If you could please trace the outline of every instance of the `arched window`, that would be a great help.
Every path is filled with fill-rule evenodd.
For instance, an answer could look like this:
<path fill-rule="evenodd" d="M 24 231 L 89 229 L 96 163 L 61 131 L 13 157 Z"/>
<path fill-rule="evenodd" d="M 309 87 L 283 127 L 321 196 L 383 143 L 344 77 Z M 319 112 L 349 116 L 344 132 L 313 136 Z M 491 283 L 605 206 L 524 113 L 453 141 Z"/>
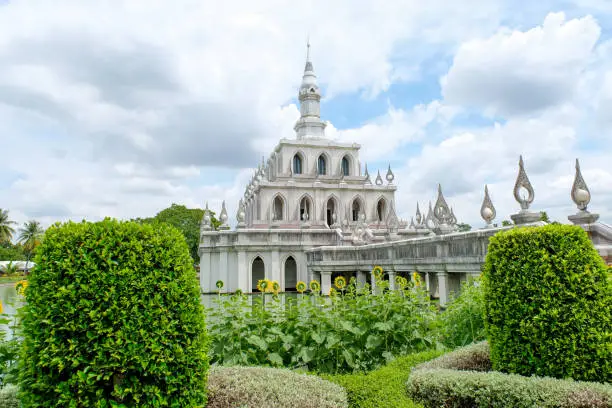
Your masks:
<path fill-rule="evenodd" d="M 342 159 L 341 166 L 342 175 L 347 176 L 349 176 L 350 172 L 350 163 L 348 158 L 346 157 L 348 156 L 344 156 Z"/>
<path fill-rule="evenodd" d="M 297 282 L 297 265 L 295 260 L 291 255 L 285 260 L 284 285 L 284 291 L 295 291 Z"/>
<path fill-rule="evenodd" d="M 261 257 L 257 257 L 253 260 L 252 267 L 252 292 L 258 291 L 257 286 L 258 281 L 265 279 L 265 266 L 264 262 Z"/>
<path fill-rule="evenodd" d="M 303 221 L 308 221 L 311 217 L 312 212 L 311 209 L 311 205 L 310 201 L 308 197 L 304 197 L 300 202 L 300 220 Z"/>
<path fill-rule="evenodd" d="M 325 175 L 326 173 L 326 160 L 324 155 L 320 155 L 318 159 L 317 168 L 319 176 L 320 175 Z"/>
<path fill-rule="evenodd" d="M 377 217 L 378 221 L 383 221 L 385 216 L 386 211 L 386 203 L 383 197 L 378 201 L 377 206 Z"/>
<path fill-rule="evenodd" d="M 284 204 L 283 200 L 280 196 L 276 196 L 273 203 L 273 221 L 281 220 L 283 219 L 284 209 Z"/>
<path fill-rule="evenodd" d="M 361 212 L 361 204 L 358 198 L 357 198 L 353 201 L 352 206 L 352 221 L 357 221 L 359 220 L 359 216 Z"/>
<path fill-rule="evenodd" d="M 302 174 L 302 159 L 299 154 L 296 154 L 293 159 L 293 173 L 296 174 Z"/>
<path fill-rule="evenodd" d="M 328 226 L 335 224 L 335 219 L 337 216 L 335 207 L 335 203 L 334 199 L 330 198 L 327 202 L 326 207 L 326 222 Z"/>

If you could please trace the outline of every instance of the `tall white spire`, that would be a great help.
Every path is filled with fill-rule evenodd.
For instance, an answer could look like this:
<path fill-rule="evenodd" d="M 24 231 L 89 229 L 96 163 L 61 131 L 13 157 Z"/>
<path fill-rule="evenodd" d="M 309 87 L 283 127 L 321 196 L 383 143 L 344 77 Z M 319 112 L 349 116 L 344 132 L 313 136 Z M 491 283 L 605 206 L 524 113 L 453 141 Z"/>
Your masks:
<path fill-rule="evenodd" d="M 320 119 L 320 104 L 321 94 L 318 86 L 317 81 L 310 55 L 310 43 L 308 40 L 307 45 L 307 51 L 305 67 L 302 82 L 299 91 L 298 96 L 300 104 L 300 111 L 301 115 L 294 127 L 298 139 L 311 138 L 325 138 L 324 130 L 327 125 Z"/>

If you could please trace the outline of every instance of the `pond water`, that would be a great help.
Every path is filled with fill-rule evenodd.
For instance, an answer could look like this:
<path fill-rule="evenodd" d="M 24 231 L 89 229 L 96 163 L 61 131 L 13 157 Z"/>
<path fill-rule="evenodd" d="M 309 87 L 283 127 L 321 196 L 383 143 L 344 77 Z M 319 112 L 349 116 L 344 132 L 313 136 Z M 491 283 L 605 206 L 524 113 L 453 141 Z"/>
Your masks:
<path fill-rule="evenodd" d="M 16 312 L 16 310 L 19 306 L 19 298 L 17 294 L 13 282 L 12 284 L 0 285 L 0 300 L 2 303 L 5 315 L 13 316 Z M 216 294 L 201 294 L 201 303 L 207 308 L 215 307 L 216 304 L 215 299 L 219 296 Z M 11 334 L 8 325 L 0 325 L 0 330 L 6 333 L 11 338 Z M 282 298 L 291 297 L 296 297 L 298 293 L 288 293 L 280 295 Z M 254 298 L 262 295 L 253 294 L 249 297 Z"/>

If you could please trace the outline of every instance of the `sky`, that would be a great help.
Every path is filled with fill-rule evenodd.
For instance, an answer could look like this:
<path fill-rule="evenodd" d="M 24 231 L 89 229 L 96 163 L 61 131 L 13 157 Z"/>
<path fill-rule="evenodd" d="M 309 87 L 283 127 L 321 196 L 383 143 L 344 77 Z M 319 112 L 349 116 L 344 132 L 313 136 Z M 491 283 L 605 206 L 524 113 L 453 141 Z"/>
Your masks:
<path fill-rule="evenodd" d="M 547 211 L 551 219 L 563 222 L 577 210 L 570 197 L 577 157 L 592 197 L 588 210 L 601 214 L 601 220 L 612 224 L 612 0 L 465 0 L 457 3 L 444 0 L 320 0 L 293 2 L 277 0 L 205 2 L 197 0 L 111 0 L 103 2 L 72 0 L 0 0 L 0 204 L 17 223 L 36 218 L 45 226 L 60 220 L 149 217 L 174 203 L 219 211 L 225 199 L 231 219 L 254 169 L 282 138 L 294 138 L 293 126 L 299 115 L 297 96 L 309 37 L 313 63 L 324 95 L 321 110 L 329 139 L 361 143 L 361 166 L 367 163 L 371 174 L 390 165 L 395 174 L 397 214 L 406 220 L 435 197 L 439 182 L 459 221 L 477 228 L 485 225 L 479 214 L 486 183 L 500 222 L 521 209 L 512 194 L 521 154 L 535 192 L 534 211 Z"/>

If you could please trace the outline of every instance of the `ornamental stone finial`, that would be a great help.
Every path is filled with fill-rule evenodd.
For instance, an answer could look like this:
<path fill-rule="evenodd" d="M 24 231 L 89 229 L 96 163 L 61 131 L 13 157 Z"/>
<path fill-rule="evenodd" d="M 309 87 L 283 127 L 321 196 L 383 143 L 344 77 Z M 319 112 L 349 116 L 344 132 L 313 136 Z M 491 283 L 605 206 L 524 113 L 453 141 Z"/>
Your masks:
<path fill-rule="evenodd" d="M 378 173 L 376 178 L 375 183 L 377 186 L 381 186 L 383 183 L 383 182 L 382 178 L 380 174 L 380 170 L 378 170 Z"/>
<path fill-rule="evenodd" d="M 219 230 L 225 230 L 229 229 L 229 225 L 227 223 L 228 219 L 227 208 L 226 210 L 225 200 L 223 200 L 222 205 L 222 209 L 219 218 L 221 225 L 219 226 Z"/>
<path fill-rule="evenodd" d="M 599 219 L 599 215 L 590 213 L 587 208 L 591 198 L 591 194 L 581 173 L 580 167 L 578 158 L 576 159 L 575 170 L 575 176 L 571 192 L 571 198 L 577 206 L 579 211 L 575 214 L 568 217 L 571 222 L 577 225 L 589 224 L 593 223 Z"/>
<path fill-rule="evenodd" d="M 480 212 L 481 216 L 486 222 L 486 228 L 491 227 L 491 223 L 496 216 L 496 211 L 494 206 L 489 195 L 488 188 L 485 184 L 485 194 L 481 208 Z"/>
<path fill-rule="evenodd" d="M 438 227 L 439 223 L 434 214 L 432 207 L 431 200 L 429 203 L 428 212 L 424 222 L 426 227 L 432 230 Z"/>
<path fill-rule="evenodd" d="M 541 216 L 539 212 L 533 212 L 529 211 L 529 208 L 534 199 L 535 195 L 534 190 L 525 171 L 522 154 L 519 159 L 519 170 L 513 192 L 515 200 L 520 204 L 521 210 L 516 214 L 511 215 L 511 218 L 517 226 L 518 225 L 538 222 Z M 525 197 L 525 192 L 527 193 L 527 197 Z"/>
<path fill-rule="evenodd" d="M 519 161 L 519 172 L 515 184 L 513 193 L 516 200 L 521 206 L 521 210 L 528 210 L 530 205 L 533 201 L 535 196 L 534 190 L 530 182 L 524 167 L 523 159 L 521 154 Z M 522 191 L 521 189 L 525 189 L 528 195 L 527 197 L 521 195 Z"/>
<path fill-rule="evenodd" d="M 416 216 L 415 214 L 417 225 L 419 226 L 422 224 L 423 218 L 420 211 L 419 207 L 419 203 L 417 201 Z"/>
<path fill-rule="evenodd" d="M 237 222 L 237 228 L 242 228 L 245 226 L 245 222 L 246 214 L 244 203 L 242 199 L 239 200 L 238 208 L 236 216 Z"/>
<path fill-rule="evenodd" d="M 388 169 L 386 176 L 386 179 L 389 184 L 393 184 L 391 183 L 393 182 L 395 177 L 391 169 L 390 163 Z"/>
<path fill-rule="evenodd" d="M 372 184 L 370 177 L 369 170 L 368 172 L 367 162 L 365 165 L 365 175 L 364 173 L 365 179 L 365 184 Z"/>
<path fill-rule="evenodd" d="M 210 212 L 208 206 L 208 202 L 206 202 L 206 204 L 201 224 L 201 229 L 205 231 L 209 231 L 212 229 L 211 225 L 211 221 Z"/>

